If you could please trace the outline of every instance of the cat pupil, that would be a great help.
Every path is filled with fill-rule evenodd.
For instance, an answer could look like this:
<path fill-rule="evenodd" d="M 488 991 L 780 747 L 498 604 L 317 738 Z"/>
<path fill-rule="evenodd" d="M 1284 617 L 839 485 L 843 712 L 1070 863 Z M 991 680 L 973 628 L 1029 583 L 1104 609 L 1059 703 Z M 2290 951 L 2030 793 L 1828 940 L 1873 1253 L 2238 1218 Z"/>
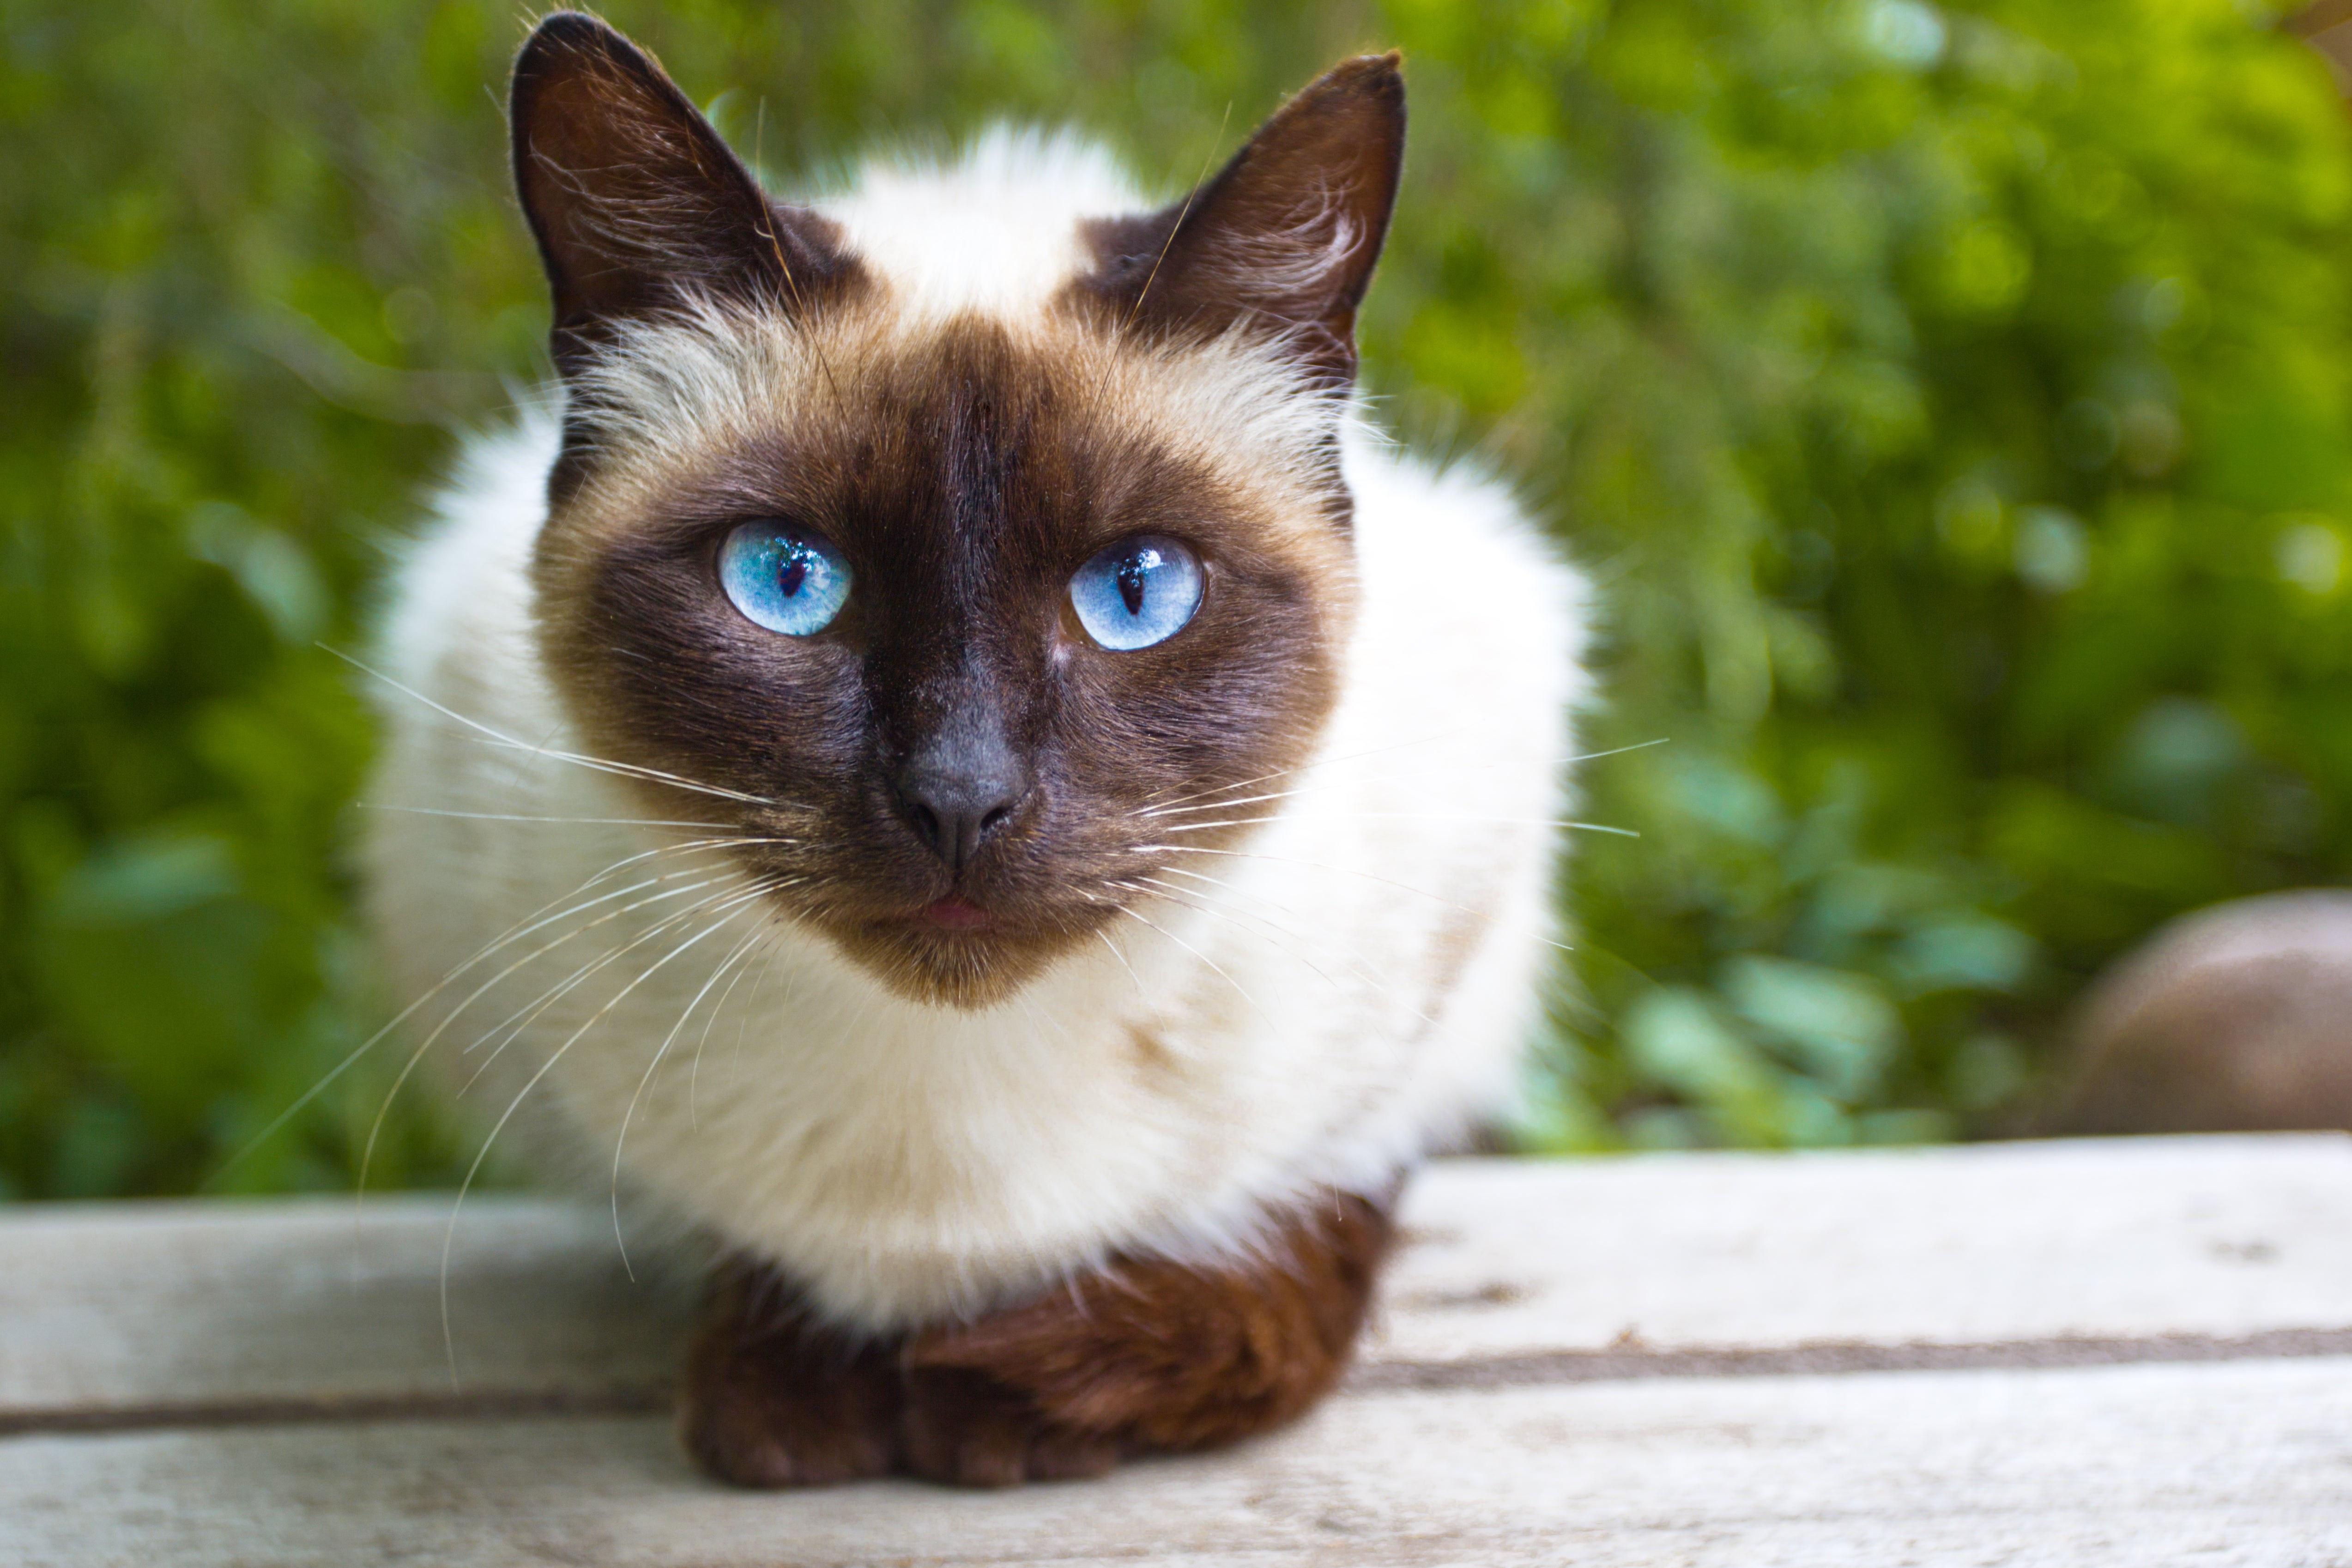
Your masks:
<path fill-rule="evenodd" d="M 808 563 L 804 558 L 795 558 L 783 568 L 779 576 L 779 588 L 786 597 L 796 596 L 810 573 Z"/>
<path fill-rule="evenodd" d="M 1157 552 L 1139 552 L 1122 562 L 1116 574 L 1116 580 L 1121 596 L 1129 616 L 1140 616 L 1146 590 L 1146 573 L 1150 567 L 1159 563 Z"/>

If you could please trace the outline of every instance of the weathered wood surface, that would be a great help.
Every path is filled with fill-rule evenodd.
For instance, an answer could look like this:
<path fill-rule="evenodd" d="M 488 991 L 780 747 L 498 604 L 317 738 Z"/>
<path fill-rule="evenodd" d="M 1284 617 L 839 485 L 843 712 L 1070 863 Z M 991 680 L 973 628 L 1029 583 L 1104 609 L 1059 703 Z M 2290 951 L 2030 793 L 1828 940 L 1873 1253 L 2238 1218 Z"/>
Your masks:
<path fill-rule="evenodd" d="M 720 1491 L 688 1472 L 660 1418 L 396 1423 L 16 1440 L 0 1469 L 0 1517 L 18 1563 L 191 1567 L 404 1561 L 442 1565 L 987 1563 L 1647 1564 L 1894 1568 L 1897 1563 L 2322 1566 L 2352 1561 L 2352 1361 L 1714 1379 L 1353 1396 L 1243 1454 L 1147 1463 L 1099 1482 L 978 1496 L 889 1482 L 822 1494 L 759 1496 Z"/>
<path fill-rule="evenodd" d="M 1679 1156 L 1566 1163 L 1448 1162 L 1416 1184 L 1381 1324 L 1345 1394 L 1299 1429 L 1232 1455 L 1139 1465 L 1107 1482 L 975 1497 L 894 1483 L 803 1496 L 743 1496 L 701 1483 L 677 1457 L 660 1410 L 680 1321 L 677 1300 L 621 1273 L 607 1215 L 535 1200 L 469 1202 L 453 1234 L 447 1299 L 461 1377 L 452 1389 L 440 1319 L 446 1197 L 372 1201 L 356 1238 L 349 1203 L 156 1205 L 0 1212 L 0 1563 L 2179 1563 L 2352 1564 L 2352 1138 L 2147 1140 L 1803 1156 Z"/>

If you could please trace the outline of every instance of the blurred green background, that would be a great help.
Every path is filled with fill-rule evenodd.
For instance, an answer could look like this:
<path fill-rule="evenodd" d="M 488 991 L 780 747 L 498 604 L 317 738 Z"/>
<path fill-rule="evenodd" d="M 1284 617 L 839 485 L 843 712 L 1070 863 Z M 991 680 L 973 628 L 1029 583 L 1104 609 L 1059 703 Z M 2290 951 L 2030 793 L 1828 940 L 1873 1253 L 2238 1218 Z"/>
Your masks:
<path fill-rule="evenodd" d="M 1511 473 L 1603 583 L 1610 614 L 1596 749 L 1665 741 L 1591 764 L 1584 815 L 1643 835 L 1581 839 L 1567 890 L 1580 952 L 1556 988 L 1530 1145 L 1815 1144 L 1990 1134 L 2031 1126 L 2068 1000 L 2100 964 L 2172 912 L 2235 893 L 2343 878 L 2352 846 L 2352 430 L 2347 429 L 2352 136 L 2326 67 L 2252 0 L 1566 0 L 1528 5 L 1405 0 L 1285 9 L 1232 0 L 865 0 L 858 5 L 625 0 L 609 8 L 788 187 L 881 137 L 956 138 L 997 114 L 1087 126 L 1173 187 L 1338 55 L 1371 44 L 1407 50 L 1415 138 L 1395 235 L 1364 326 L 1367 384 L 1408 437 Z M 0 1196 L 344 1186 L 388 1075 L 354 1073 L 243 1161 L 224 1163 L 388 1014 L 352 919 L 348 841 L 371 729 L 351 670 L 316 645 L 362 647 L 372 584 L 462 430 L 493 421 L 542 369 L 543 298 L 502 169 L 502 75 L 527 17 L 480 0 L 0 0 Z M 468 1151 L 413 1107 L 395 1115 L 375 1180 L 440 1181 Z"/>

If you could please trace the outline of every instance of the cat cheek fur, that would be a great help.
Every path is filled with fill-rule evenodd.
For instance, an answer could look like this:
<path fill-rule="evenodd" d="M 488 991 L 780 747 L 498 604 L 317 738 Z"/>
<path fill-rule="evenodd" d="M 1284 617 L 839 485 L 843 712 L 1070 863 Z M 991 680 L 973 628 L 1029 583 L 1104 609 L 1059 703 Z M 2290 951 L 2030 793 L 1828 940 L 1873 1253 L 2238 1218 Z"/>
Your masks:
<path fill-rule="evenodd" d="M 1339 1375 L 1378 1269 L 1399 1171 L 1508 1101 L 1546 939 L 1567 713 L 1586 695 L 1582 580 L 1552 559 L 1499 486 L 1416 464 L 1381 445 L 1351 405 L 1354 317 L 1384 236 L 1402 159 L 1403 94 L 1394 56 L 1349 61 L 1294 99 L 1199 193 L 1150 212 L 1102 153 L 1076 142 L 992 133 L 950 167 L 877 163 L 853 186 L 802 206 L 773 203 L 655 63 L 593 18 L 554 15 L 517 62 L 516 182 L 550 279 L 560 400 L 511 435 L 479 442 L 397 585 L 383 657 L 396 682 L 373 802 L 367 841 L 371 917 L 408 998 L 446 987 L 457 1039 L 422 1047 L 551 1168 L 628 1205 L 629 1222 L 727 1258 L 690 1359 L 681 1432 L 712 1472 L 751 1485 L 816 1484 L 895 1469 L 973 1485 L 1097 1472 L 1128 1453 L 1223 1443 L 1296 1416 Z M 1112 654 L 1074 626 L 1067 580 L 1098 549 L 1141 532 L 1183 539 L 1205 563 L 1207 591 L 1192 623 L 1160 645 Z M 839 619 L 802 639 L 753 627 L 716 582 L 717 542 L 750 518 L 782 518 L 830 538 L 856 576 Z M 967 744 L 1008 759 L 1004 815 L 969 856 L 939 853 L 909 810 L 909 759 Z"/>

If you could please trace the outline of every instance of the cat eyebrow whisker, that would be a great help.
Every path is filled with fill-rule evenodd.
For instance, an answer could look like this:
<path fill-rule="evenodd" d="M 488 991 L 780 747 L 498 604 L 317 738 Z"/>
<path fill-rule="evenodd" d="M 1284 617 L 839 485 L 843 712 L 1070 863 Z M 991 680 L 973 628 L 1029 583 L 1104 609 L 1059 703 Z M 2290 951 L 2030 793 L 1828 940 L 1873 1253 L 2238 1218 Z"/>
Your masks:
<path fill-rule="evenodd" d="M 794 274 L 785 256 L 777 230 L 773 203 L 761 179 L 763 161 L 764 124 L 767 101 L 764 94 L 759 99 L 751 174 L 761 198 L 761 214 L 754 230 L 767 245 L 791 294 L 793 309 L 790 319 L 799 329 L 838 405 L 845 402 L 824 349 Z"/>
<path fill-rule="evenodd" d="M 1140 289 L 1126 313 L 1114 327 L 1109 338 L 1115 351 L 1131 330 L 1167 258 L 1200 195 L 1228 127 L 1233 105 L 1229 99 L 1214 138 L 1210 142 L 1198 174 L 1188 191 L 1175 220 L 1166 235 Z M 1116 370 L 1117 360 L 1107 356 L 1101 374 L 1097 379 L 1092 394 L 1098 401 Z"/>

